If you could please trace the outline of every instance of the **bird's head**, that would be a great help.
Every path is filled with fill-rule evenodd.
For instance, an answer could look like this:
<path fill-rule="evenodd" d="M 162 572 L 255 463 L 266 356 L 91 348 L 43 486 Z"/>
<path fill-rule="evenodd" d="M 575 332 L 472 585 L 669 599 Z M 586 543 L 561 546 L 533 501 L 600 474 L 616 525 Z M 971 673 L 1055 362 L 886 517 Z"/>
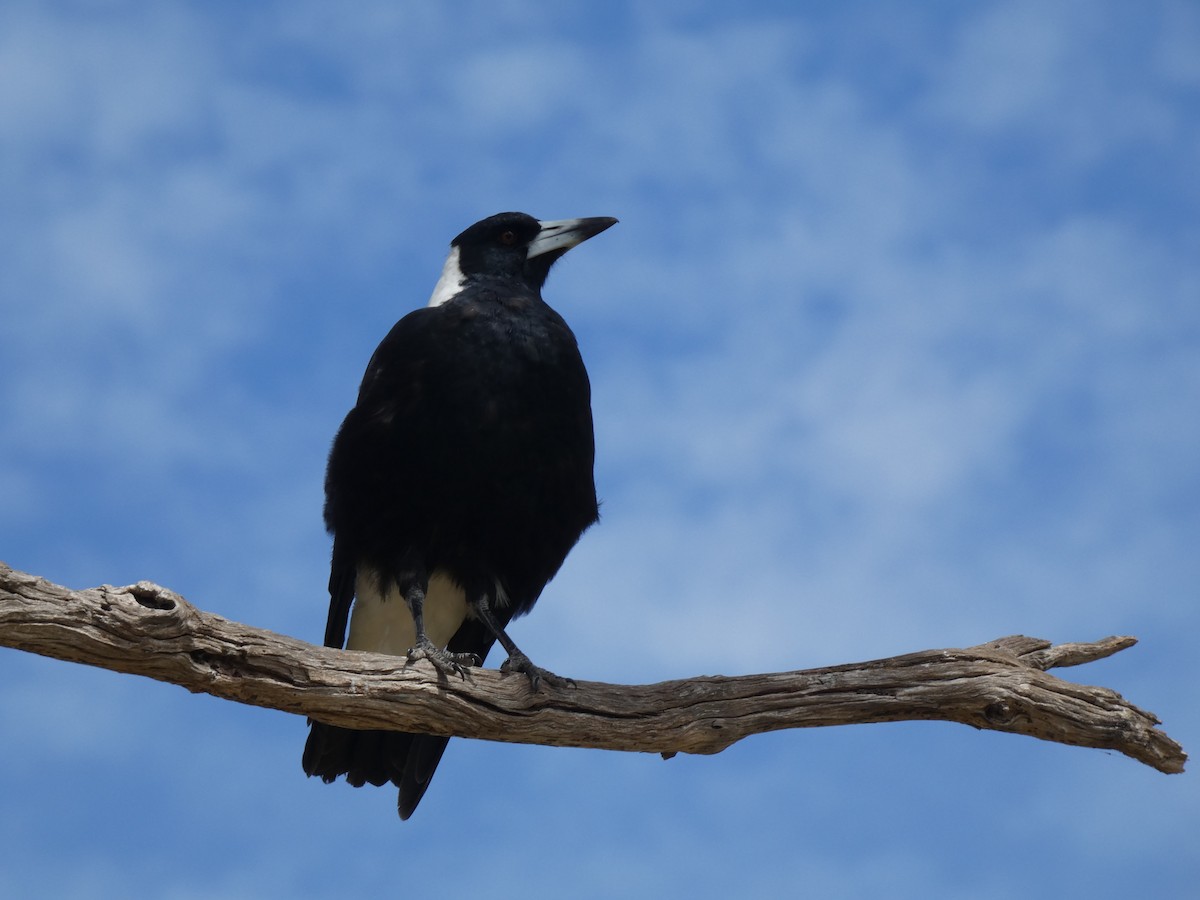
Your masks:
<path fill-rule="evenodd" d="M 524 213 L 506 211 L 479 221 L 454 238 L 442 275 L 429 302 L 432 307 L 451 299 L 470 278 L 506 278 L 520 281 L 539 292 L 553 264 L 571 248 L 605 230 L 618 221 L 614 218 L 601 217 L 540 221 Z"/>

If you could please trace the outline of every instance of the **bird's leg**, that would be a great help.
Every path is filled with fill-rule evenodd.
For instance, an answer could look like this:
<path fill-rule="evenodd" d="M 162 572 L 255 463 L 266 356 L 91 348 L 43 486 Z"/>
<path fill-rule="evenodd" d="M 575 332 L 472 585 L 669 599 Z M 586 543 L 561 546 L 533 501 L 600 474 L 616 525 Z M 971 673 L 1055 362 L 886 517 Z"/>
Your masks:
<path fill-rule="evenodd" d="M 403 594 L 413 619 L 417 641 L 407 654 L 409 662 L 419 659 L 428 659 L 440 673 L 448 676 L 453 674 L 465 679 L 467 667 L 481 665 L 481 660 L 472 653 L 454 653 L 439 647 L 430 640 L 424 628 L 423 608 L 425 597 L 425 587 L 418 578 L 412 578 L 403 589 Z"/>
<path fill-rule="evenodd" d="M 536 666 L 515 644 L 492 614 L 486 595 L 481 595 L 472 603 L 475 614 L 493 636 L 502 646 L 509 656 L 499 668 L 502 673 L 516 672 L 525 674 L 529 679 L 532 688 L 536 691 L 543 680 L 555 687 L 574 686 L 575 682 L 571 679 L 562 677 L 546 669 Z"/>

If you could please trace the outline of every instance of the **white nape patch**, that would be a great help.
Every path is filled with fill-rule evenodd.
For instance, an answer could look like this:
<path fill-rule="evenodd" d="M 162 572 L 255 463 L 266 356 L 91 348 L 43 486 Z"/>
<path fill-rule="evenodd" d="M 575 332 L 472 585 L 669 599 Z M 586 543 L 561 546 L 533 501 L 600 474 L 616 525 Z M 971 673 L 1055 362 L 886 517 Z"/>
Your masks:
<path fill-rule="evenodd" d="M 452 299 L 461 289 L 465 282 L 465 278 L 460 267 L 460 256 L 458 247 L 452 247 L 446 260 L 440 277 L 435 287 L 427 305 L 431 307 L 439 306 Z"/>
<path fill-rule="evenodd" d="M 360 567 L 356 582 L 356 597 L 352 611 L 346 648 L 401 656 L 406 655 L 416 642 L 415 626 L 408 606 L 402 594 L 392 585 L 384 596 L 379 593 L 378 579 L 373 571 Z M 467 617 L 468 611 L 464 590 L 439 569 L 431 575 L 423 609 L 423 615 L 427 635 L 436 646 L 443 649 Z"/>

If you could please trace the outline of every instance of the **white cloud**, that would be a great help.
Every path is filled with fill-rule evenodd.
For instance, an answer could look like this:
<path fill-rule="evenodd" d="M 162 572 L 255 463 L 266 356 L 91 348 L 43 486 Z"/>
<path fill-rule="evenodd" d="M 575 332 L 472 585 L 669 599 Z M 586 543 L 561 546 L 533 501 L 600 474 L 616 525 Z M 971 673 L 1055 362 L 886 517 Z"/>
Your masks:
<path fill-rule="evenodd" d="M 1002 139 L 1036 140 L 1046 151 L 1042 164 L 1067 169 L 1098 162 L 1116 148 L 1162 144 L 1175 138 L 1175 111 L 1153 78 L 1146 79 L 1146 62 L 1156 63 L 1154 45 L 1160 10 L 1147 11 L 1148 15 L 1121 10 L 1099 15 L 1086 3 L 1021 3 L 989 7 L 962 26 L 930 100 L 930 108 L 955 125 Z"/>
<path fill-rule="evenodd" d="M 14 3 L 5 16 L 4 38 L 0 38 L 0 70 L 13 90 L 5 91 L 0 106 L 8 122 L 23 134 L 21 146 L 38 145 L 47 150 L 86 145 L 88 156 L 77 161 L 91 167 L 118 169 L 134 155 L 194 122 L 205 82 L 211 77 L 211 56 L 204 51 L 206 22 L 177 7 L 106 10 L 84 18 L 28 4 Z M 154 42 L 143 39 L 148 32 L 156 35 Z"/>

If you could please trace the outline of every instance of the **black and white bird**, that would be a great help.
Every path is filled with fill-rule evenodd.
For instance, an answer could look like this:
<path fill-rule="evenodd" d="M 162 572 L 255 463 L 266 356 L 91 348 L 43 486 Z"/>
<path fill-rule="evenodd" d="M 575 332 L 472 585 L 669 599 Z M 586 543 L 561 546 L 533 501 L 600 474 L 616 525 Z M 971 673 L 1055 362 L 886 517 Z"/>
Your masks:
<path fill-rule="evenodd" d="M 456 237 L 428 305 L 403 317 L 383 340 L 368 364 L 354 408 L 347 414 L 332 446 L 326 474 L 325 524 L 334 538 L 325 645 L 429 660 L 448 675 L 482 663 L 496 640 L 508 653 L 501 670 L 525 673 L 533 683 L 557 677 L 532 664 L 504 632 L 510 620 L 529 611 L 584 531 L 598 519 L 589 379 L 573 332 L 540 295 L 551 266 L 569 249 L 612 226 L 616 218 L 593 218 L 541 221 L 522 213 L 501 213 L 476 223 Z M 398 815 L 407 820 L 421 800 L 447 743 L 448 737 L 339 728 L 313 721 L 303 756 L 304 772 L 330 782 L 342 775 L 354 786 L 392 782 L 399 788 Z"/>

